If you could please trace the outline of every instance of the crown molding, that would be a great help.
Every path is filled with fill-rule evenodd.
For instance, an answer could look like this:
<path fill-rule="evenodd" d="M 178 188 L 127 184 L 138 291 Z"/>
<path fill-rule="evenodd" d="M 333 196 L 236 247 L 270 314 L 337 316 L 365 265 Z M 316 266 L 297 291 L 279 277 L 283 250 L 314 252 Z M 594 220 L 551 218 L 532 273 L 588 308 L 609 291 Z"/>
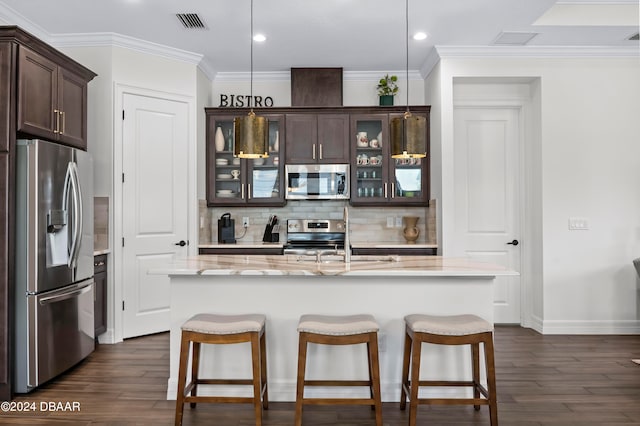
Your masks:
<path fill-rule="evenodd" d="M 51 35 L 49 39 L 51 44 L 56 48 L 75 47 L 97 47 L 104 46 L 125 48 L 148 54 L 154 55 L 195 64 L 199 64 L 203 60 L 203 55 L 131 37 L 115 33 L 71 33 L 67 34 L 61 34 Z"/>
<path fill-rule="evenodd" d="M 426 79 L 432 71 L 435 66 L 437 65 L 441 58 L 437 49 L 434 46 L 430 51 L 423 65 L 420 70 L 420 73 L 423 79 Z"/>
<path fill-rule="evenodd" d="M 343 72 L 343 81 L 378 81 L 381 75 L 388 74 L 402 76 L 406 75 L 406 70 L 399 71 L 347 71 Z M 262 82 L 285 81 L 290 81 L 290 71 L 280 71 L 276 72 L 253 72 L 253 80 Z M 240 82 L 249 81 L 251 77 L 251 72 L 219 72 L 215 74 L 214 82 Z M 409 70 L 409 80 L 423 79 L 422 74 L 418 71 Z"/>
<path fill-rule="evenodd" d="M 253 71 L 253 82 L 267 82 L 290 81 L 290 71 L 260 72 Z M 213 81 L 218 82 L 243 82 L 251 80 L 251 72 L 217 72 Z"/>
<path fill-rule="evenodd" d="M 498 57 L 521 58 L 571 58 L 636 57 L 640 57 L 640 50 L 637 45 L 632 46 L 603 46 L 599 47 L 583 46 L 435 46 L 436 53 L 441 58 L 469 58 Z"/>

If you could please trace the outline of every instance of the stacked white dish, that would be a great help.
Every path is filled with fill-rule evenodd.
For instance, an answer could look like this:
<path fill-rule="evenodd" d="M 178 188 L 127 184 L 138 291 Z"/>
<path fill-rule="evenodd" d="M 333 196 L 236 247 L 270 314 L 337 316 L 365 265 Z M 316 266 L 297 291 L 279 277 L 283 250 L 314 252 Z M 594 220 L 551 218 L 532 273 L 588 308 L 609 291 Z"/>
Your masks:
<path fill-rule="evenodd" d="M 231 174 L 221 173 L 222 174 L 217 174 L 217 179 L 225 180 L 228 179 L 232 179 L 232 175 Z"/>
<path fill-rule="evenodd" d="M 235 196 L 235 192 L 233 190 L 225 189 L 218 189 L 216 192 L 216 196 L 221 197 L 233 197 Z"/>
<path fill-rule="evenodd" d="M 216 165 L 228 165 L 228 159 L 223 158 L 220 158 L 216 159 Z"/>

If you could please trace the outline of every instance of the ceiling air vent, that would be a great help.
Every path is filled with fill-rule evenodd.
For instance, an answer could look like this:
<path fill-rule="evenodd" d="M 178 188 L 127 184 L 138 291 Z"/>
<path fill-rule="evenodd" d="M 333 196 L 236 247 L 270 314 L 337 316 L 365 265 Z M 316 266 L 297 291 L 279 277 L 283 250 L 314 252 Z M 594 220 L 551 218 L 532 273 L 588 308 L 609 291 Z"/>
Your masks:
<path fill-rule="evenodd" d="M 640 39 L 640 33 L 636 33 L 627 38 L 627 40 L 634 41 L 639 41 Z"/>
<path fill-rule="evenodd" d="M 525 45 L 539 33 L 532 32 L 501 32 L 498 36 L 494 42 L 495 45 Z"/>
<path fill-rule="evenodd" d="M 205 29 L 207 28 L 203 20 L 195 13 L 179 13 L 175 14 L 182 24 L 186 29 Z"/>

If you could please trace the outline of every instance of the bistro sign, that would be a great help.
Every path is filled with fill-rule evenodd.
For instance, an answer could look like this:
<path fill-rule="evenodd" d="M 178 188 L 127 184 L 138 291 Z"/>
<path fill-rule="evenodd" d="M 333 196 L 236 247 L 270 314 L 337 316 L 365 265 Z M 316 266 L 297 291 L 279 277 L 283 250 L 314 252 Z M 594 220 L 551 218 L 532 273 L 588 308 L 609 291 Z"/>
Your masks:
<path fill-rule="evenodd" d="M 269 96 L 265 97 L 259 96 L 242 95 L 226 94 L 220 94 L 220 102 L 219 107 L 273 107 L 274 103 L 273 98 Z"/>

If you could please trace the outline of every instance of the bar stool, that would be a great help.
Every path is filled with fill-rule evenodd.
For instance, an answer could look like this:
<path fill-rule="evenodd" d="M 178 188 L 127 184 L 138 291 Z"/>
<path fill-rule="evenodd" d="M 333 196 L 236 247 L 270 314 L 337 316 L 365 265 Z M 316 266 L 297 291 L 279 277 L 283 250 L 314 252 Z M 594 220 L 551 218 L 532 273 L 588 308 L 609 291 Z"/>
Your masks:
<path fill-rule="evenodd" d="M 380 392 L 380 382 L 377 333 L 380 328 L 372 315 L 331 316 L 319 315 L 302 315 L 297 328 L 299 335 L 299 346 L 295 420 L 295 426 L 302 426 L 302 413 L 303 405 L 370 405 L 375 411 L 376 426 L 382 426 L 382 406 Z M 369 380 L 305 380 L 305 375 L 308 343 L 331 345 L 348 345 L 366 343 L 369 376 Z M 304 398 L 304 386 L 368 386 L 370 391 L 370 398 Z"/>
<path fill-rule="evenodd" d="M 199 403 L 252 403 L 254 407 L 256 426 L 262 426 L 262 409 L 268 409 L 267 373 L 265 326 L 266 317 L 260 314 L 238 315 L 222 315 L 206 313 L 201 313 L 192 317 L 181 326 L 181 342 L 175 422 L 175 426 L 182 425 L 183 409 L 185 403 L 189 403 L 192 409 Z M 251 342 L 252 368 L 252 379 L 201 379 L 198 372 L 201 344 L 233 344 Z M 253 397 L 197 396 L 198 385 L 227 385 L 225 384 L 244 385 L 253 385 Z M 191 381 L 185 387 L 189 350 L 193 342 Z"/>
<path fill-rule="evenodd" d="M 413 314 L 405 317 L 406 331 L 403 364 L 400 409 L 405 410 L 407 395 L 410 403 L 409 418 L 409 426 L 416 426 L 417 409 L 419 404 L 439 404 L 444 405 L 467 404 L 473 404 L 476 410 L 480 410 L 480 405 L 489 405 L 490 419 L 490 425 L 498 426 L 493 338 L 493 325 L 479 317 L 474 315 L 437 316 L 429 315 Z M 427 343 L 445 345 L 471 345 L 472 353 L 472 381 L 425 381 L 420 379 L 421 343 Z M 473 387 L 473 398 L 418 398 L 418 391 L 421 386 L 444 386 Z M 483 342 L 487 381 L 486 389 L 480 382 L 479 349 Z M 409 366 L 411 362 L 411 377 L 409 381 Z"/>

